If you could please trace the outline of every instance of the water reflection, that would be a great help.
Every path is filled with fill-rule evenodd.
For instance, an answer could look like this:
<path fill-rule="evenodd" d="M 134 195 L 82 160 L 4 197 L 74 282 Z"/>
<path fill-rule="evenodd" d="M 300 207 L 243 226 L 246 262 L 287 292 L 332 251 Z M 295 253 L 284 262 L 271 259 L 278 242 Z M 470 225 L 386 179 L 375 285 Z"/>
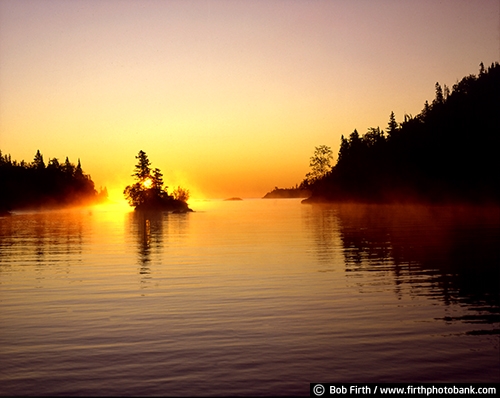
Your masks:
<path fill-rule="evenodd" d="M 338 210 L 335 206 L 321 206 L 312 206 L 309 211 L 304 213 L 306 229 L 314 234 L 313 240 L 318 262 L 322 265 L 321 272 L 327 272 L 334 271 L 336 266 L 343 263 L 342 259 L 340 258 L 342 251 L 341 247 L 339 218 L 337 214 Z"/>
<path fill-rule="evenodd" d="M 442 301 L 446 305 L 455 304 L 468 307 L 468 313 L 457 317 L 445 316 L 442 320 L 449 322 L 458 320 L 476 325 L 470 334 L 499 334 L 500 310 L 499 290 L 500 276 L 499 268 L 500 260 L 500 209 L 458 208 L 405 206 L 357 205 L 331 205 L 314 208 L 311 213 L 314 220 L 316 249 L 319 260 L 331 259 L 340 243 L 344 259 L 346 278 L 361 291 L 392 288 L 398 298 L 405 294 L 412 296 L 424 296 Z"/>
<path fill-rule="evenodd" d="M 185 236 L 188 225 L 189 214 L 171 214 L 164 212 L 141 212 L 135 211 L 130 213 L 128 222 L 131 235 L 135 237 L 137 253 L 137 261 L 141 278 L 141 283 L 146 284 L 152 276 L 152 270 L 155 265 L 160 266 L 169 260 L 163 257 L 169 253 L 164 253 L 170 245 L 174 244 L 179 237 Z"/>
<path fill-rule="evenodd" d="M 498 337 L 491 335 L 499 306 L 488 296 L 494 289 L 469 284 L 460 264 L 463 259 L 479 257 L 491 281 L 499 281 L 487 265 L 498 258 L 492 250 L 499 235 L 471 230 L 450 216 L 454 227 L 451 231 L 402 212 L 401 216 L 380 209 L 314 208 L 292 201 L 249 200 L 236 203 L 220 202 L 204 212 L 181 214 L 144 214 L 103 209 L 70 213 L 17 215 L 8 220 L 0 220 L 0 354 L 2 391 L 6 395 L 124 395 L 161 395 L 168 391 L 174 395 L 202 395 L 208 390 L 227 395 L 306 395 L 310 379 L 333 377 L 342 381 L 463 381 L 480 382 L 496 380 L 498 373 Z M 487 218 L 484 226 L 498 232 L 498 225 Z M 249 385 L 248 380 L 260 381 L 258 390 Z M 37 266 L 45 280 L 35 280 Z"/>
<path fill-rule="evenodd" d="M 159 263 L 162 255 L 164 226 L 163 219 L 163 214 L 158 212 L 133 212 L 129 214 L 131 218 L 130 223 L 132 233 L 136 236 L 137 244 L 137 255 L 140 275 L 141 273 L 146 279 L 151 272 L 151 266 L 154 259 Z"/>
<path fill-rule="evenodd" d="M 50 266 L 57 266 L 60 273 L 68 274 L 73 263 L 82 261 L 83 246 L 87 243 L 86 239 L 89 226 L 88 221 L 90 214 L 85 211 L 49 211 L 34 213 L 21 213 L 8 217 L 0 218 L 0 263 L 2 271 L 6 271 L 6 265 L 16 268 L 20 266 L 35 265 L 36 278 L 42 280 L 45 269 Z"/>

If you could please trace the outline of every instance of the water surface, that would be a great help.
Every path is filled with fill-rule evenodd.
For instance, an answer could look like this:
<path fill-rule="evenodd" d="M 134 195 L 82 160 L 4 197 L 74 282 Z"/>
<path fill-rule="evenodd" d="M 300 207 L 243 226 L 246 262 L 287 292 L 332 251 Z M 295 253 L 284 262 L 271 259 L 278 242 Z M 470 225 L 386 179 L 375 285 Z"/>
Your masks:
<path fill-rule="evenodd" d="M 0 391 L 2 395 L 153 395 L 172 396 L 245 395 L 309 395 L 309 382 L 496 382 L 499 376 L 499 266 L 500 218 L 498 210 L 485 209 L 378 206 L 306 206 L 298 200 L 257 200 L 192 202 L 193 214 L 139 213 L 112 206 L 18 214 L 0 219 Z"/>

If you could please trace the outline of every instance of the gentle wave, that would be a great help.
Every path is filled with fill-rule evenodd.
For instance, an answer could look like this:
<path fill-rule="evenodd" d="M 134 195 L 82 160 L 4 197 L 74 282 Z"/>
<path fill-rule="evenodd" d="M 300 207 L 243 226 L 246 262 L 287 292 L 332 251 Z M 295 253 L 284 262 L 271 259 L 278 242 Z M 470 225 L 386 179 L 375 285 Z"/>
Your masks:
<path fill-rule="evenodd" d="M 0 363 L 0 390 L 7 395 L 195 395 L 308 395 L 310 381 L 351 382 L 495 382 L 500 364 L 498 356 L 499 304 L 497 294 L 500 226 L 497 216 L 456 217 L 458 212 L 423 210 L 380 207 L 304 206 L 297 200 L 246 200 L 235 202 L 206 202 L 202 211 L 189 214 L 142 214 L 103 207 L 36 213 L 21 213 L 0 220 Z"/>

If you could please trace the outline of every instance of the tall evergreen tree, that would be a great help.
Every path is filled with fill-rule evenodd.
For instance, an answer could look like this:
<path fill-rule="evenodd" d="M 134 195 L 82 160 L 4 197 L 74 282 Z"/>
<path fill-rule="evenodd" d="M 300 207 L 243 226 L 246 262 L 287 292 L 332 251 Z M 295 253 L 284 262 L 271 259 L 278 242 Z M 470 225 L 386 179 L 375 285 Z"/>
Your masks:
<path fill-rule="evenodd" d="M 393 111 L 392 110 L 389 119 L 387 130 L 388 138 L 394 138 L 398 130 L 398 123 L 396 122 L 395 115 Z"/>
<path fill-rule="evenodd" d="M 63 169 L 63 170 L 68 178 L 73 177 L 75 169 L 75 166 L 70 162 L 68 157 L 66 157 L 65 162 L 62 167 Z"/>
<path fill-rule="evenodd" d="M 444 103 L 444 99 L 443 90 L 441 86 L 438 82 L 436 82 L 435 87 L 435 98 L 433 102 L 433 105 L 439 105 Z"/>
<path fill-rule="evenodd" d="M 75 177 L 80 178 L 78 179 L 84 178 L 83 170 L 82 169 L 80 159 L 78 159 L 78 163 L 75 170 Z"/>
<path fill-rule="evenodd" d="M 40 170 L 45 169 L 45 164 L 43 159 L 43 155 L 41 154 L 39 150 L 37 150 L 34 159 L 32 163 L 32 167 L 37 170 Z"/>
<path fill-rule="evenodd" d="M 138 162 L 135 167 L 135 171 L 133 175 L 137 178 L 139 182 L 144 182 L 146 179 L 151 178 L 151 170 L 150 166 L 151 164 L 145 152 L 141 150 L 140 150 L 136 158 Z"/>
<path fill-rule="evenodd" d="M 337 164 L 342 164 L 347 158 L 349 154 L 349 149 L 350 145 L 348 140 L 342 134 L 341 138 L 341 142 L 339 150 L 338 159 Z"/>

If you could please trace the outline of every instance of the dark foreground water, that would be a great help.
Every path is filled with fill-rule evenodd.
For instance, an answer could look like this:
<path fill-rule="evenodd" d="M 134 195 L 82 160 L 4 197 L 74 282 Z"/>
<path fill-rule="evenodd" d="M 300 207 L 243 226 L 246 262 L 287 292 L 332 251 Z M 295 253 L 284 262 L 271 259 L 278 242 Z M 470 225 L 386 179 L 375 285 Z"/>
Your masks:
<path fill-rule="evenodd" d="M 216 201 L 191 203 L 195 214 L 138 214 L 117 206 L 18 214 L 0 219 L 0 395 L 118 395 L 123 396 L 282 395 L 309 395 L 309 382 L 496 382 L 500 375 L 499 337 L 500 321 L 499 286 L 500 217 L 498 209 L 438 208 L 379 206 L 306 206 L 295 200 L 247 200 L 235 202 Z"/>

